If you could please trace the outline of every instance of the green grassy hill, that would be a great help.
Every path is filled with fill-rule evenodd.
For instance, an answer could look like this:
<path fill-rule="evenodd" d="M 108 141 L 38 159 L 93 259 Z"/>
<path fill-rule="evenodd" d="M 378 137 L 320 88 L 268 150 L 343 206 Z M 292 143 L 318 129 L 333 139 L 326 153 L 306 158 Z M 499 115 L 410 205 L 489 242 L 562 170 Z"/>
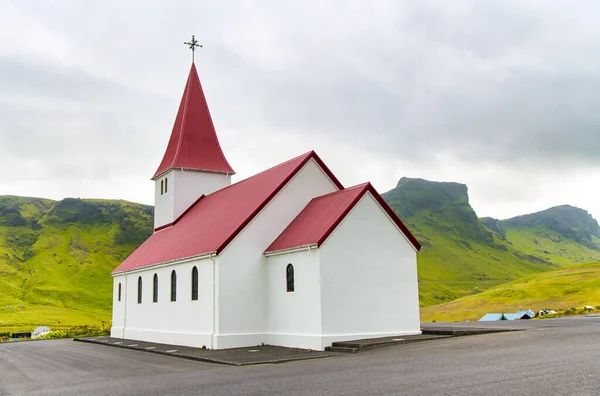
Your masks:
<path fill-rule="evenodd" d="M 574 266 L 528 276 L 490 289 L 478 294 L 465 297 L 443 304 L 429 307 L 421 308 L 421 320 L 426 321 L 449 321 L 478 320 L 487 312 L 502 313 L 512 313 L 521 309 L 532 309 L 536 311 L 543 309 L 561 309 L 580 308 L 584 306 L 600 306 L 600 263 L 593 263 Z"/>
<path fill-rule="evenodd" d="M 152 232 L 153 207 L 123 201 L 67 199 L 61 201 L 0 195 L 0 332 L 30 329 L 38 325 L 56 326 L 60 320 L 62 326 L 110 324 L 112 282 L 109 273 Z M 469 204 L 467 186 L 456 183 L 440 183 L 417 179 L 402 178 L 395 189 L 382 195 L 425 246 L 418 257 L 421 306 L 425 307 L 445 303 L 468 295 L 482 296 L 484 291 L 525 276 L 553 271 L 574 264 L 600 261 L 600 226 L 586 211 L 568 206 L 563 206 L 507 220 L 479 219 Z M 445 311 L 455 305 L 441 305 Z"/>
<path fill-rule="evenodd" d="M 418 261 L 421 306 L 427 306 L 448 302 L 467 295 L 474 294 L 529 274 L 548 271 L 575 263 L 588 263 L 600 260 L 600 226 L 586 211 L 568 206 L 558 207 L 534 214 L 501 221 L 489 218 L 479 219 L 469 203 L 467 187 L 460 183 L 434 182 L 421 179 L 402 178 L 395 189 L 383 194 L 384 198 L 415 234 L 424 246 L 419 254 Z"/>
<path fill-rule="evenodd" d="M 40 325 L 56 326 L 60 320 L 61 326 L 84 325 L 110 325 L 112 283 L 109 273 L 152 232 L 152 207 L 121 201 L 66 199 L 61 201 L 0 195 L 0 330 L 25 330 Z"/>

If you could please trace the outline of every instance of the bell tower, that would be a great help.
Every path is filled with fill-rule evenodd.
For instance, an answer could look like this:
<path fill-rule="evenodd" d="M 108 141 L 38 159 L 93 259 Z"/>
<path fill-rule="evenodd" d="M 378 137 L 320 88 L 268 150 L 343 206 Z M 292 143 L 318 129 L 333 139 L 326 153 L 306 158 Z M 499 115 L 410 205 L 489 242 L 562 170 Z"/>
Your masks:
<path fill-rule="evenodd" d="M 235 172 L 229 164 L 221 149 L 194 62 L 193 61 L 172 132 L 163 158 L 152 179 L 155 183 L 155 202 L 154 225 L 155 230 L 171 225 L 193 204 L 203 195 L 207 195 L 230 185 L 232 176 Z M 191 42 L 196 44 L 194 37 Z"/>

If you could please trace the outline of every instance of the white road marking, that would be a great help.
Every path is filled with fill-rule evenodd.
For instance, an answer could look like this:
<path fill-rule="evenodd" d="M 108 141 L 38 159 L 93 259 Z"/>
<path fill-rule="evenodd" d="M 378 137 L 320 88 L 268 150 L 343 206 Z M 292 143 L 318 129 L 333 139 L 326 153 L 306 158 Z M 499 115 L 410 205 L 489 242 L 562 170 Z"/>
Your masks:
<path fill-rule="evenodd" d="M 127 346 L 131 347 L 135 347 L 139 345 L 137 344 L 131 344 Z"/>
<path fill-rule="evenodd" d="M 404 339 L 400 338 L 394 338 L 396 339 L 392 339 L 392 341 L 404 341 Z"/>
<path fill-rule="evenodd" d="M 151 347 L 147 347 L 144 349 L 154 349 L 157 347 L 153 346 L 149 346 Z"/>
<path fill-rule="evenodd" d="M 166 353 L 172 353 L 177 352 L 177 350 L 167 350 Z"/>
<path fill-rule="evenodd" d="M 115 345 L 119 345 L 123 343 L 124 342 L 114 342 Z"/>
<path fill-rule="evenodd" d="M 259 352 L 259 350 L 248 350 L 248 352 Z"/>

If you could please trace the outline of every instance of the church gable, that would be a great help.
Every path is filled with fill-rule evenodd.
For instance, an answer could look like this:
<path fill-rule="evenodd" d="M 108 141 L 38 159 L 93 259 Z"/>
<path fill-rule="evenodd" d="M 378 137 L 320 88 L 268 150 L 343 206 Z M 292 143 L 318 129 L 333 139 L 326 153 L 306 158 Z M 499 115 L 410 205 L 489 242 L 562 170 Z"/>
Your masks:
<path fill-rule="evenodd" d="M 382 207 L 374 194 L 367 191 L 339 225 L 335 229 L 319 249 L 321 289 L 321 301 L 323 334 L 391 334 L 419 334 L 420 328 L 418 303 L 417 258 L 417 248 L 399 228 Z"/>
<path fill-rule="evenodd" d="M 350 212 L 365 194 L 369 193 L 378 204 L 382 210 L 403 234 L 416 250 L 420 250 L 421 246 L 418 241 L 373 187 L 369 182 L 315 198 L 314 198 L 264 252 L 271 253 L 302 247 L 318 247 L 323 244 L 328 237 Z"/>

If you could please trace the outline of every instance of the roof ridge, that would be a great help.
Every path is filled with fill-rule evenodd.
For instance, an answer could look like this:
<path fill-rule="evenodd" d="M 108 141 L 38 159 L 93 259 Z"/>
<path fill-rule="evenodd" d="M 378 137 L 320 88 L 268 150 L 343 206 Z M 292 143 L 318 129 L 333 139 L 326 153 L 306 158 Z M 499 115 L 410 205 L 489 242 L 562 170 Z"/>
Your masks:
<path fill-rule="evenodd" d="M 349 187 L 336 191 L 318 196 L 313 198 L 312 201 L 318 200 L 341 194 L 350 192 L 350 191 L 363 188 L 368 189 L 371 184 L 370 182 L 366 182 L 353 186 Z"/>
<path fill-rule="evenodd" d="M 297 160 L 303 157 L 312 157 L 313 154 L 317 154 L 312 150 L 301 155 L 297 156 L 282 163 L 280 163 L 260 172 L 250 176 L 237 182 L 230 185 L 214 192 L 209 195 L 231 188 L 240 184 L 248 181 L 263 174 L 278 168 L 295 160 Z"/>

